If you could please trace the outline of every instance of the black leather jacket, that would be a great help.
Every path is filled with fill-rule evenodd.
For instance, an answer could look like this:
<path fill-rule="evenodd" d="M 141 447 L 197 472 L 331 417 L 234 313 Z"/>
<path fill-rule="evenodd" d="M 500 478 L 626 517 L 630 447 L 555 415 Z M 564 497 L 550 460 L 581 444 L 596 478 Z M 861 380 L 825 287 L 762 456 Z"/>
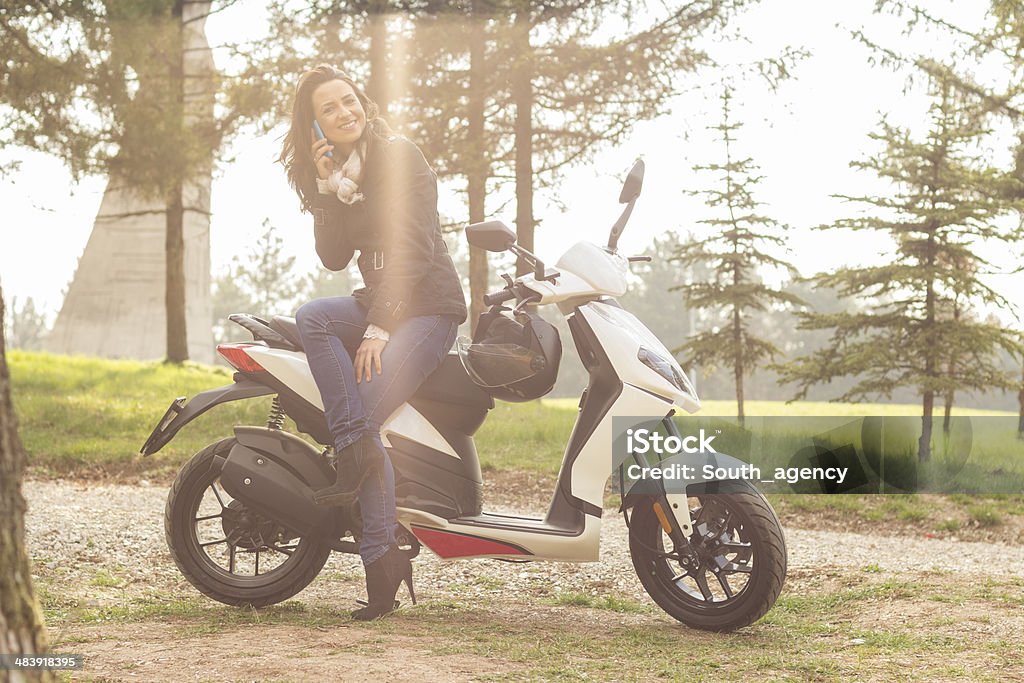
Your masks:
<path fill-rule="evenodd" d="M 365 199 L 350 205 L 344 204 L 335 195 L 320 193 L 313 200 L 314 227 L 317 253 L 326 268 L 337 271 L 347 267 L 357 249 L 360 253 L 357 261 L 365 286 L 352 294 L 367 310 L 367 321 L 391 332 L 404 318 L 426 315 L 446 315 L 456 317 L 460 323 L 468 316 L 460 280 L 441 234 L 437 209 L 437 187 L 436 176 L 415 144 L 402 136 L 382 137 L 371 135 L 360 190 Z"/>

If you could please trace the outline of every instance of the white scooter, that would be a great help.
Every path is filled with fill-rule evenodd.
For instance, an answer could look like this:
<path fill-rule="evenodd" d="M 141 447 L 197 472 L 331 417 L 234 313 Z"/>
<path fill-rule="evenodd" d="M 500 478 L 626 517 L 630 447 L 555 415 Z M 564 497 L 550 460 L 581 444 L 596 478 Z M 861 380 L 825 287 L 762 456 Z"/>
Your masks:
<path fill-rule="evenodd" d="M 480 223 L 465 230 L 470 243 L 492 251 L 511 250 L 535 265 L 535 272 L 515 279 L 506 276 L 507 287 L 484 299 L 494 313 L 507 301 L 542 306 L 555 303 L 566 318 L 579 355 L 590 376 L 564 456 L 550 506 L 544 519 L 483 512 L 481 468 L 472 437 L 495 404 L 490 395 L 471 380 L 457 354 L 452 354 L 382 426 L 381 435 L 395 470 L 400 546 L 413 557 L 424 546 L 445 560 L 487 558 L 514 561 L 598 562 L 604 491 L 613 470 L 613 418 L 627 416 L 661 417 L 665 431 L 678 435 L 670 418 L 677 406 L 694 413 L 700 406 L 696 393 L 670 352 L 636 317 L 621 308 L 613 297 L 626 293 L 629 262 L 650 257 L 621 257 L 615 247 L 642 187 L 643 163 L 636 162 L 619 197 L 626 206 L 604 247 L 581 241 L 566 252 L 552 269 L 515 244 L 514 233 L 499 222 Z M 293 319 L 277 317 L 268 322 L 247 314 L 230 316 L 254 335 L 254 342 L 219 345 L 218 352 L 237 370 L 233 384 L 174 402 L 142 448 L 144 457 L 158 451 L 188 422 L 219 403 L 274 394 L 267 427 L 245 426 L 195 455 L 179 472 L 166 503 L 165 530 L 171 553 L 184 576 L 204 594 L 227 604 L 263 606 L 283 601 L 301 591 L 319 573 L 332 551 L 357 552 L 360 525 L 357 509 L 318 507 L 312 493 L 334 483 L 334 454 L 319 392 L 310 372 Z M 628 524 L 631 559 L 644 589 L 663 610 L 683 623 L 703 630 L 728 631 L 753 623 L 770 609 L 781 591 L 786 569 L 785 543 L 779 522 L 767 501 L 746 481 L 726 481 L 692 486 L 683 493 L 624 493 L 621 508 Z M 325 449 L 283 430 L 285 415 Z"/>

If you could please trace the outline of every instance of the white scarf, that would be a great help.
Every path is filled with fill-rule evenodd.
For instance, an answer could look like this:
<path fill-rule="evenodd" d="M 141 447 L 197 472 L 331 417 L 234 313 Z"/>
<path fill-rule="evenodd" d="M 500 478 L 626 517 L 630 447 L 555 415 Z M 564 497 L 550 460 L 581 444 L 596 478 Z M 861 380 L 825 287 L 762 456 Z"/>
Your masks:
<path fill-rule="evenodd" d="M 327 187 L 336 194 L 339 200 L 350 205 L 363 200 L 364 196 L 360 193 L 358 184 L 361 180 L 363 158 L 366 145 L 365 141 L 360 141 L 340 168 L 332 172 L 327 181 Z"/>

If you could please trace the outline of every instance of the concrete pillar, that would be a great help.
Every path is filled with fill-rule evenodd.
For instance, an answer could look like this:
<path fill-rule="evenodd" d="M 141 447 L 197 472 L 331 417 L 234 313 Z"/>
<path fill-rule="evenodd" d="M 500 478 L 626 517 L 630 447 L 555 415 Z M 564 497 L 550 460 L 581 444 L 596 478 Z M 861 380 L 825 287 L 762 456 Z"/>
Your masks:
<path fill-rule="evenodd" d="M 45 348 L 53 352 L 82 354 L 113 358 L 156 359 L 166 357 L 165 302 L 165 211 L 162 202 L 142 199 L 124 179 L 110 178 L 93 229 Z M 188 348 L 191 361 L 213 363 L 212 311 L 209 243 L 212 160 L 210 166 L 201 170 L 186 184 L 184 194 L 185 271 Z M 184 56 L 186 125 L 212 116 L 214 96 L 211 77 L 216 71 L 203 26 L 211 4 L 207 2 L 185 2 L 184 7 Z"/>

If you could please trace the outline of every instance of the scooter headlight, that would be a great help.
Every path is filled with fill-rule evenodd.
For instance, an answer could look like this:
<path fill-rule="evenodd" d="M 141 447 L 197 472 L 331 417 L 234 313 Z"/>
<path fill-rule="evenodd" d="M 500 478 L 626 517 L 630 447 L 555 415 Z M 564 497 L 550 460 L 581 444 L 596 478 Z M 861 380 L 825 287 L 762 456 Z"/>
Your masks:
<path fill-rule="evenodd" d="M 668 357 L 641 345 L 638 352 L 638 360 L 658 374 L 680 391 L 695 397 L 696 393 L 689 381 L 674 358 Z"/>

